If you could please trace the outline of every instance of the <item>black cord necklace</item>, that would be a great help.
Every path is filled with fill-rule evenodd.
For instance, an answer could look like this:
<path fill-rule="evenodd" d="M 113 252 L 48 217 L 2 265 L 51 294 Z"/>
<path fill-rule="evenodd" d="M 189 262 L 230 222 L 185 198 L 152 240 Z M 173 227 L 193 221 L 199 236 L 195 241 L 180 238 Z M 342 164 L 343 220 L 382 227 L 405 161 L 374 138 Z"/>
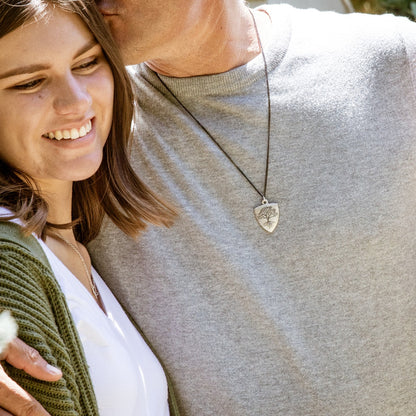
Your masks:
<path fill-rule="evenodd" d="M 244 172 L 235 162 L 231 157 L 222 147 L 219 143 L 201 123 L 184 105 L 179 99 L 171 90 L 161 78 L 157 72 L 154 72 L 164 87 L 180 106 L 195 122 L 217 146 L 232 164 L 240 173 L 252 187 L 262 198 L 261 205 L 254 208 L 254 215 L 259 225 L 266 231 L 271 233 L 276 229 L 279 218 L 279 208 L 277 203 L 269 203 L 266 197 L 267 191 L 269 165 L 270 149 L 271 123 L 271 103 L 267 64 L 261 40 L 259 34 L 255 18 L 251 10 L 248 9 L 252 17 L 257 38 L 263 59 L 266 85 L 268 109 L 267 124 L 267 147 L 266 160 L 265 177 L 263 191 L 262 193 L 247 176 Z"/>

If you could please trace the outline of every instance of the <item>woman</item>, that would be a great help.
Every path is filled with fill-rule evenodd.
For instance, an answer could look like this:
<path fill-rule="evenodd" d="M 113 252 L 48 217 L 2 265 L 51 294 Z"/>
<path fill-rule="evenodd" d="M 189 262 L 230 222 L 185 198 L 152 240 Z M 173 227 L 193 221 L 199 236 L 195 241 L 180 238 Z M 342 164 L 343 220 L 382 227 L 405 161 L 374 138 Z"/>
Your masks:
<path fill-rule="evenodd" d="M 148 222 L 158 225 L 169 225 L 174 215 L 173 211 L 146 188 L 134 174 L 128 162 L 127 152 L 133 101 L 128 79 L 114 45 L 93 4 L 86 0 L 7 0 L 0 3 L 0 310 L 10 310 L 19 324 L 19 337 L 39 351 L 44 358 L 63 371 L 63 378 L 54 384 L 38 381 L 11 367 L 6 369 L 19 384 L 37 398 L 51 415 L 169 415 L 167 382 L 160 364 L 96 272 L 91 269 L 90 259 L 84 245 L 96 236 L 105 214 L 130 236 L 136 236 Z"/>

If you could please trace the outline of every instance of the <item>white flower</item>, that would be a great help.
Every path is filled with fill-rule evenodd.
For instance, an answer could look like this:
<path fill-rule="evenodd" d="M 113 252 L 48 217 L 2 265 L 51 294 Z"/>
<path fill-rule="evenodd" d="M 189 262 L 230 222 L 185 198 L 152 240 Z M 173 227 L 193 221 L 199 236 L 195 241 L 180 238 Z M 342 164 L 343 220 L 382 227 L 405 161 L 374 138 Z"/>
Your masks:
<path fill-rule="evenodd" d="M 11 315 L 9 311 L 3 311 L 0 315 L 0 354 L 2 354 L 6 349 L 8 345 L 17 335 L 17 325 L 15 321 Z"/>

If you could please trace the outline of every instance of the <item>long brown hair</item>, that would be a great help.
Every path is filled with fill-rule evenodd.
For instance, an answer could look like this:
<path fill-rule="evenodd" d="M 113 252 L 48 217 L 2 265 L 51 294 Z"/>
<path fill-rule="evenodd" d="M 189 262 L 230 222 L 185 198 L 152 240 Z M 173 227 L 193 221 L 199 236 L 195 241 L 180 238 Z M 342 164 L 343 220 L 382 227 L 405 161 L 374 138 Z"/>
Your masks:
<path fill-rule="evenodd" d="M 0 38 L 16 29 L 29 20 L 35 18 L 41 18 L 47 14 L 50 7 L 55 7 L 77 14 L 87 26 L 101 46 L 112 71 L 114 79 L 114 94 L 113 119 L 110 133 L 103 151 L 103 160 L 97 172 L 91 178 L 73 183 L 72 224 L 77 239 L 85 245 L 97 236 L 105 214 L 123 231 L 130 236 L 135 236 L 146 227 L 147 223 L 169 226 L 173 220 L 175 213 L 171 207 L 153 194 L 135 174 L 129 162 L 130 133 L 133 114 L 133 94 L 129 79 L 115 44 L 92 0 L 0 0 Z M 28 176 L 0 160 L 0 205 L 11 210 L 13 215 L 0 220 L 19 218 L 24 225 L 24 231 L 28 234 L 33 232 L 45 238 L 48 227 L 64 228 L 69 225 L 47 224 L 48 205 L 36 188 L 36 183 Z"/>

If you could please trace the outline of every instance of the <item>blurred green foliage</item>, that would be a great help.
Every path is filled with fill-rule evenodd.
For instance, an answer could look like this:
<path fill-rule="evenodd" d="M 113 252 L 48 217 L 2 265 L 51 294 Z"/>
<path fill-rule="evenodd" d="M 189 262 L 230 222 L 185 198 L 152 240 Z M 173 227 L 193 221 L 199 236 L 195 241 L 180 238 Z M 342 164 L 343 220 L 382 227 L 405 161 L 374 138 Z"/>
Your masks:
<path fill-rule="evenodd" d="M 387 13 L 385 12 L 393 13 L 397 15 L 402 15 L 414 19 L 416 18 L 416 0 L 352 0 L 353 5 L 356 11 L 370 13 Z"/>

